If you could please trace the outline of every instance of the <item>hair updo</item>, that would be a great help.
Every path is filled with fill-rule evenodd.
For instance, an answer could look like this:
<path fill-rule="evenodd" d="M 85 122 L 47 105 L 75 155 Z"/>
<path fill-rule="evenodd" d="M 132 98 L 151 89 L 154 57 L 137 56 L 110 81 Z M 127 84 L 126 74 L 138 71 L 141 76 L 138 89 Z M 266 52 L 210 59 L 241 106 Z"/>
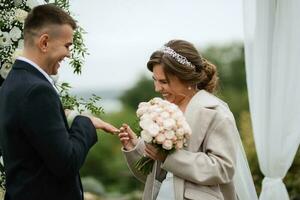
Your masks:
<path fill-rule="evenodd" d="M 199 90 L 203 89 L 211 93 L 215 91 L 217 87 L 218 83 L 218 75 L 217 71 L 216 66 L 212 64 L 201 56 L 198 52 L 194 45 L 189 42 L 182 40 L 172 40 L 165 44 L 166 47 L 170 47 L 172 49 L 178 54 L 185 57 L 194 67 L 192 67 L 186 64 L 182 64 L 177 61 L 169 54 L 159 50 L 155 51 L 151 56 L 147 64 L 147 68 L 151 71 L 153 71 L 153 67 L 158 64 L 161 64 L 166 75 L 167 78 L 169 74 L 174 75 L 180 79 L 184 83 L 191 86 L 196 86 Z"/>

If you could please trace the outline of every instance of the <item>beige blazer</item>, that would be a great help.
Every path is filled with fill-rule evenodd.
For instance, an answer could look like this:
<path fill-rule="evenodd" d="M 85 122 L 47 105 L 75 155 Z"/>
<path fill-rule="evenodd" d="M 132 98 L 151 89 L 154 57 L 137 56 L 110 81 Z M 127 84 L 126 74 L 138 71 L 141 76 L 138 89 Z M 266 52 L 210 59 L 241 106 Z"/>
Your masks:
<path fill-rule="evenodd" d="M 237 200 L 235 190 L 232 181 L 234 173 L 236 159 L 235 154 L 236 145 L 234 141 L 234 134 L 238 134 L 234 118 L 231 112 L 226 104 L 216 97 L 202 89 L 192 98 L 187 107 L 185 113 L 186 119 L 192 130 L 192 135 L 186 148 L 177 151 L 169 155 L 163 163 L 156 162 L 152 172 L 147 177 L 142 174 L 133 167 L 135 162 L 143 155 L 144 144 L 141 140 L 133 151 L 123 151 L 129 167 L 133 174 L 141 181 L 145 183 L 145 187 L 143 197 L 144 200 L 155 200 L 159 190 L 161 182 L 165 177 L 167 171 L 173 173 L 174 177 L 174 182 L 175 200 L 191 199 L 192 200 Z"/>

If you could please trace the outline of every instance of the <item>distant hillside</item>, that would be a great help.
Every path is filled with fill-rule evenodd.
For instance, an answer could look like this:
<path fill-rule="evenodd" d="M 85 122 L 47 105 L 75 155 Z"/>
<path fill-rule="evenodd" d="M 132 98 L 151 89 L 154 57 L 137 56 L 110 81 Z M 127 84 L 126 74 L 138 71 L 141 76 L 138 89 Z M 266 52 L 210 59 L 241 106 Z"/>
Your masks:
<path fill-rule="evenodd" d="M 94 94 L 101 97 L 101 99 L 99 102 L 98 106 L 102 106 L 104 109 L 105 113 L 118 112 L 121 110 L 122 110 L 122 104 L 120 100 L 119 101 L 120 94 L 121 96 L 124 91 L 122 90 L 79 90 L 73 89 L 69 92 L 73 95 L 76 95 L 77 97 L 81 97 L 85 99 L 87 99 L 93 95 L 91 94 Z"/>
<path fill-rule="evenodd" d="M 117 100 L 124 91 L 122 90 L 92 90 L 94 89 L 90 90 L 89 89 L 85 90 L 79 90 L 73 89 L 69 92 L 73 95 L 79 96 L 80 97 L 87 98 L 94 94 L 101 97 L 103 99 L 112 99 Z"/>

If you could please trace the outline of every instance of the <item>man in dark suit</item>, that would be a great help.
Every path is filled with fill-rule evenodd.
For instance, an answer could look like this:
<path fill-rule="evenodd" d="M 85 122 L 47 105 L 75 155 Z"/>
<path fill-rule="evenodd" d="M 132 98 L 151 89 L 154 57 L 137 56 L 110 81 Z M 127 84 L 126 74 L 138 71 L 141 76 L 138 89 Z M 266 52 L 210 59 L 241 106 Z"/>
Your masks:
<path fill-rule="evenodd" d="M 78 171 L 83 164 L 89 149 L 97 142 L 96 127 L 109 132 L 116 132 L 116 128 L 98 118 L 93 117 L 77 116 L 69 128 L 65 114 L 55 87 L 49 75 L 56 74 L 62 60 L 70 55 L 70 48 L 73 38 L 73 32 L 76 27 L 74 20 L 65 12 L 56 6 L 48 4 L 36 7 L 30 12 L 25 21 L 24 30 L 24 39 L 25 43 L 23 57 L 19 57 L 14 64 L 12 69 L 3 84 L 0 91 L 0 143 L 3 155 L 6 175 L 6 189 L 5 200 L 83 200 L 82 187 Z"/>

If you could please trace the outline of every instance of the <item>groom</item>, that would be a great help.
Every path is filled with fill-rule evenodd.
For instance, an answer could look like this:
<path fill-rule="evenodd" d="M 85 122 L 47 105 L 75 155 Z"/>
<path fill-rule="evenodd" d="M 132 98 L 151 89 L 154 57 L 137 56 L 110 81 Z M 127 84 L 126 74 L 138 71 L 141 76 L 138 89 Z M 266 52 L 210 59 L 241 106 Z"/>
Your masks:
<path fill-rule="evenodd" d="M 79 175 L 79 170 L 83 164 L 89 149 L 97 142 L 96 127 L 109 132 L 116 132 L 116 128 L 98 118 L 92 117 L 77 116 L 74 120 L 73 124 L 69 127 L 57 92 L 52 80 L 49 75 L 57 74 L 60 63 L 65 57 L 69 57 L 73 38 L 73 32 L 76 27 L 76 23 L 69 15 L 59 8 L 53 5 L 48 4 L 36 7 L 28 14 L 24 27 L 24 38 L 25 44 L 23 57 L 17 59 L 10 73 L 2 85 L 0 92 L 0 143 L 3 154 L 6 174 L 6 189 L 5 200 L 83 200 L 83 194 L 82 187 Z"/>

